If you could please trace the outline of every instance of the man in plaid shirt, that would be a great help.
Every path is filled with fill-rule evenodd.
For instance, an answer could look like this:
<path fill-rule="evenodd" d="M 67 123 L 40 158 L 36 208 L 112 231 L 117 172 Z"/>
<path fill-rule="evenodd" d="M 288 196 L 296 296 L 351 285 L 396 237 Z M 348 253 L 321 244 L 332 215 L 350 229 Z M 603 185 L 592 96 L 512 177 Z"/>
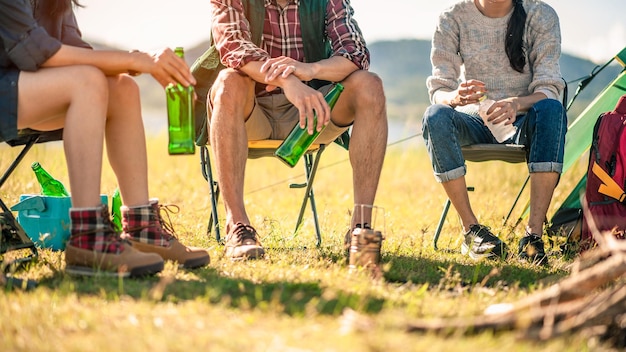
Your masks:
<path fill-rule="evenodd" d="M 352 125 L 349 153 L 353 170 L 354 204 L 373 205 L 386 149 L 387 135 L 387 122 L 384 91 L 381 79 L 369 71 L 369 53 L 348 0 L 327 0 L 324 32 L 318 36 L 327 40 L 331 49 L 330 57 L 317 61 L 309 61 L 305 55 L 303 33 L 299 11 L 313 0 L 265 0 L 263 29 L 260 46 L 252 42 L 251 19 L 245 17 L 246 10 L 241 0 L 211 0 L 212 20 L 212 35 L 222 63 L 226 68 L 222 70 L 208 93 L 209 136 L 216 162 L 217 175 L 226 208 L 226 255 L 233 259 L 258 258 L 265 254 L 246 212 L 243 199 L 244 176 L 248 140 L 284 139 L 297 123 L 309 129 L 310 134 L 315 128 L 322 131 L 316 142 L 329 144 Z M 332 113 L 323 96 L 332 88 L 331 82 L 340 82 L 345 88 Z M 371 213 L 353 214 L 352 228 L 369 226 Z M 316 89 L 310 83 L 316 79 L 327 83 Z M 317 115 L 317 124 L 313 125 L 314 111 Z"/>

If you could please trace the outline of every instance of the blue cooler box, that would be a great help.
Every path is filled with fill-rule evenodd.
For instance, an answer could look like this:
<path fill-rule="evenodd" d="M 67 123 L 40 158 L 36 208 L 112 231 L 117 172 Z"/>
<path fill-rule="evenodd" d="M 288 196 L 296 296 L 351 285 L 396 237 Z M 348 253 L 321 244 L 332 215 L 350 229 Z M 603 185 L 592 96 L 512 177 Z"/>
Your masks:
<path fill-rule="evenodd" d="M 69 210 L 71 207 L 71 197 L 57 197 L 29 194 L 24 194 L 20 196 L 20 202 L 10 209 L 18 212 L 18 222 L 38 248 L 49 248 L 53 250 L 64 250 L 70 233 L 70 225 Z M 103 204 L 108 206 L 108 199 L 107 195 L 101 195 L 101 200 Z"/>

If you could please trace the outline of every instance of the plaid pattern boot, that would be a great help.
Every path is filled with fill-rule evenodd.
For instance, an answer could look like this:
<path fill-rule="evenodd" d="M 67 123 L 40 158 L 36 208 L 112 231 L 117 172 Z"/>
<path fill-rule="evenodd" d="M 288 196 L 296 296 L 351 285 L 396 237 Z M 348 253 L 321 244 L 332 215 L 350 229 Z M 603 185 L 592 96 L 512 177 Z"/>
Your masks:
<path fill-rule="evenodd" d="M 160 272 L 164 266 L 163 259 L 156 255 L 143 253 L 136 250 L 129 244 L 122 241 L 114 229 L 109 215 L 108 208 L 104 205 L 92 208 L 70 208 L 70 216 L 71 222 L 70 237 L 66 246 L 65 253 L 66 271 L 70 274 L 91 276 L 96 275 L 131 276 L 141 276 L 154 274 Z"/>
<path fill-rule="evenodd" d="M 161 216 L 162 209 L 168 212 L 172 212 L 168 207 L 159 205 L 157 199 L 151 199 L 148 205 L 132 207 L 124 206 L 121 207 L 123 233 L 122 238 L 129 240 L 133 245 L 133 247 L 143 252 L 159 254 L 164 260 L 171 260 L 176 262 L 184 268 L 194 268 L 204 266 L 210 263 L 210 258 L 208 252 L 203 249 L 192 247 L 188 247 L 180 243 L 175 236 L 168 216 L 168 223 Z"/>

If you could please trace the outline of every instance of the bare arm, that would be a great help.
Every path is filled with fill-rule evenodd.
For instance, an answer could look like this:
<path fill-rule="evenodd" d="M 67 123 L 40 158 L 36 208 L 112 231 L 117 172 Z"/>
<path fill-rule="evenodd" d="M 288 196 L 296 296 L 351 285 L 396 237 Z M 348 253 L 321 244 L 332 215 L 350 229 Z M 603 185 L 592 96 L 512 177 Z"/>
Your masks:
<path fill-rule="evenodd" d="M 130 52 L 120 51 L 115 51 L 93 50 L 65 45 L 61 45 L 63 46 L 41 66 L 45 67 L 49 67 L 75 65 L 91 65 L 96 67 L 103 71 L 106 75 L 113 75 L 132 72 L 143 73 L 149 73 L 164 87 L 171 83 L 180 83 L 186 86 L 195 84 L 195 80 L 191 74 L 187 64 L 170 49 L 165 49 L 159 52 L 153 54 L 137 51 Z"/>
<path fill-rule="evenodd" d="M 315 79 L 337 82 L 343 81 L 349 75 L 359 68 L 354 63 L 343 57 L 335 56 L 313 63 L 307 63 L 299 62 L 288 57 L 281 57 L 273 58 L 263 62 L 260 73 L 264 74 L 263 80 L 258 82 L 279 86 L 272 81 L 281 76 L 285 76 L 289 74 L 293 74 L 302 81 L 309 81 Z"/>
<path fill-rule="evenodd" d="M 319 79 L 331 81 L 341 81 L 351 73 L 358 69 L 356 65 L 342 57 L 334 57 L 314 63 L 302 63 L 287 57 L 281 57 L 263 61 L 251 61 L 240 69 L 254 80 L 268 85 L 266 90 L 270 91 L 279 86 L 283 89 L 288 100 L 298 109 L 300 116 L 300 127 L 308 127 L 309 133 L 313 133 L 314 128 L 319 131 L 330 122 L 330 109 L 323 96 L 320 92 L 306 85 L 303 81 L 309 81 L 313 79 Z M 317 115 L 317 124 L 313 125 L 314 117 L 314 111 Z"/>

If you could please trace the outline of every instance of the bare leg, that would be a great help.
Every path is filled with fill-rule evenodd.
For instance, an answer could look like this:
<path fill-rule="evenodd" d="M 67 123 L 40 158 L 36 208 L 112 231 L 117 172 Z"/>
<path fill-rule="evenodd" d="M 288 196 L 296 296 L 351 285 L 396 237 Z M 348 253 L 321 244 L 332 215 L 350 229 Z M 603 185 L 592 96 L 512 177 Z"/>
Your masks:
<path fill-rule="evenodd" d="M 58 68 L 42 69 L 36 72 L 21 72 L 19 80 L 18 107 L 18 128 L 30 128 L 44 131 L 64 128 L 64 146 L 68 169 L 73 207 L 92 207 L 100 204 L 100 188 L 104 131 L 108 94 L 106 79 L 102 72 L 95 68 L 87 66 L 72 66 Z"/>
<path fill-rule="evenodd" d="M 238 223 L 251 224 L 245 209 L 243 195 L 245 169 L 248 151 L 247 146 L 248 142 L 245 126 L 245 120 L 252 110 L 254 102 L 254 82 L 250 79 L 239 74 L 232 70 L 224 70 L 219 76 L 211 91 L 210 99 L 213 103 L 210 125 L 210 141 L 216 161 L 216 167 L 217 179 L 220 186 L 226 210 L 226 230 Z"/>
<path fill-rule="evenodd" d="M 543 232 L 543 226 L 552 197 L 555 188 L 560 174 L 552 172 L 537 172 L 535 173 L 531 173 L 530 180 L 531 185 L 530 206 L 530 213 L 527 230 L 531 233 L 537 234 L 541 236 Z"/>
<path fill-rule="evenodd" d="M 139 90 L 137 85 L 131 77 L 124 75 L 108 77 L 109 92 L 108 113 L 106 132 L 107 152 L 111 166 L 117 177 L 124 204 L 130 207 L 141 205 L 147 205 L 149 200 L 148 185 L 147 154 L 144 128 L 142 119 Z"/>
<path fill-rule="evenodd" d="M 338 126 L 344 126 L 354 121 L 349 150 L 350 161 L 353 171 L 354 204 L 374 205 L 375 198 L 386 150 L 388 129 L 386 112 L 385 99 L 382 82 L 379 77 L 366 71 L 356 71 L 341 83 L 346 87 L 332 113 L 332 119 Z M 367 209 L 361 220 L 361 212 L 355 213 L 352 220 L 352 228 L 358 223 L 371 223 L 371 209 Z"/>
<path fill-rule="evenodd" d="M 447 182 L 443 182 L 442 184 L 447 195 L 460 217 L 464 232 L 468 232 L 471 225 L 479 223 L 470 205 L 465 178 L 466 177 L 461 177 Z"/>

